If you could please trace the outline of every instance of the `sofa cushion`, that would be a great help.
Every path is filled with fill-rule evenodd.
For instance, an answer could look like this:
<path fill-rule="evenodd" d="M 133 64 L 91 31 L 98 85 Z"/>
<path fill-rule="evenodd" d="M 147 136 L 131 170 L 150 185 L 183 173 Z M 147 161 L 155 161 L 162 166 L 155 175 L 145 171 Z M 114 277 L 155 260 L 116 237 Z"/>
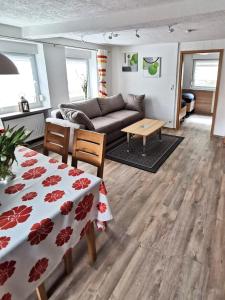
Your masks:
<path fill-rule="evenodd" d="M 140 112 L 136 111 L 128 110 L 124 109 L 124 110 L 117 111 L 106 115 L 108 116 L 106 117 L 112 118 L 118 120 L 119 120 L 123 123 L 124 127 L 136 122 L 141 119 L 144 118 L 144 114 Z"/>
<path fill-rule="evenodd" d="M 95 128 L 95 131 L 102 133 L 110 133 L 114 131 L 122 129 L 123 125 L 121 121 L 111 118 L 106 117 L 108 116 L 101 116 L 103 117 L 99 117 L 92 119 L 92 122 Z"/>
<path fill-rule="evenodd" d="M 99 106 L 97 98 L 95 98 L 88 100 L 78 101 L 66 104 L 63 105 L 67 105 L 68 108 L 70 108 L 84 112 L 89 118 L 93 118 L 98 117 L 102 115 L 101 110 Z"/>
<path fill-rule="evenodd" d="M 128 95 L 125 100 L 126 105 L 126 109 L 133 110 L 141 112 L 144 112 L 144 103 L 145 95 L 140 95 L 128 94 Z"/>
<path fill-rule="evenodd" d="M 188 103 L 189 103 L 195 100 L 195 95 L 191 93 L 182 93 L 182 98 Z"/>
<path fill-rule="evenodd" d="M 125 103 L 121 94 L 118 94 L 118 95 L 110 97 L 100 98 L 98 98 L 98 102 L 103 116 L 111 112 L 123 109 L 125 107 Z"/>
<path fill-rule="evenodd" d="M 63 117 L 65 120 L 69 120 L 70 122 L 80 124 L 86 126 L 84 127 L 90 130 L 94 130 L 95 129 L 93 124 L 86 114 L 84 112 L 80 111 L 71 108 L 63 107 L 67 105 L 62 104 L 59 106 Z"/>

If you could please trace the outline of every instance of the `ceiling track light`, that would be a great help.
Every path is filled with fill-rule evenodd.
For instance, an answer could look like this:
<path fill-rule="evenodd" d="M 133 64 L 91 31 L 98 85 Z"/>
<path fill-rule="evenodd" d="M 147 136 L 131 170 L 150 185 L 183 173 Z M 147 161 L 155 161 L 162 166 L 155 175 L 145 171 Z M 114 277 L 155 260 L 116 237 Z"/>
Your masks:
<path fill-rule="evenodd" d="M 137 38 L 140 38 L 140 36 L 138 32 L 138 29 L 136 29 L 136 34 L 135 34 Z"/>
<path fill-rule="evenodd" d="M 112 32 L 108 35 L 108 39 L 110 39 L 110 40 L 115 37 L 115 38 L 119 37 L 119 34 L 117 33 Z"/>
<path fill-rule="evenodd" d="M 175 30 L 173 27 L 173 25 L 168 25 L 168 31 L 169 33 L 173 33 Z"/>
<path fill-rule="evenodd" d="M 190 28 L 185 30 L 186 33 L 190 33 L 196 31 L 196 29 Z"/>

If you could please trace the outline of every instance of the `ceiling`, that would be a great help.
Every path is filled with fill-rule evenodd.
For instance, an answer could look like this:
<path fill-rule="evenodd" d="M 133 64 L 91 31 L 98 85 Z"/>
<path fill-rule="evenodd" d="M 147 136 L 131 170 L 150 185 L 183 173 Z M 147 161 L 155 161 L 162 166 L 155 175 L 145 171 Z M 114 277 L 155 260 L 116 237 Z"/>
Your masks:
<path fill-rule="evenodd" d="M 79 0 L 38 0 L 34 1 L 22 0 L 18 0 L 10 1 L 0 0 L 1 13 L 0 16 L 0 23 L 10 25 L 21 27 L 23 37 L 32 39 L 59 38 L 64 38 L 100 44 L 115 45 L 130 45 L 152 43 L 192 41 L 218 39 L 225 38 L 225 0 L 219 0 L 214 1 L 208 0 Z M 118 34 L 118 37 L 108 38 L 112 32 Z M 172 25 L 174 32 L 168 32 L 168 25 Z M 137 38 L 135 34 L 137 29 L 141 38 Z M 188 29 L 194 29 L 190 33 L 187 32 Z"/>
<path fill-rule="evenodd" d="M 8 1 L 4 0 L 0 0 L 1 13 L 0 16 L 0 23 L 17 26 L 25 26 L 40 25 L 73 20 L 75 18 L 81 18 L 91 16 L 101 16 L 108 13 L 117 12 L 123 10 L 137 9 L 141 7 L 152 6 L 168 3 L 168 0 L 34 0 L 36 1 L 18 0 Z M 170 2 L 179 2 L 179 0 L 170 0 Z"/>

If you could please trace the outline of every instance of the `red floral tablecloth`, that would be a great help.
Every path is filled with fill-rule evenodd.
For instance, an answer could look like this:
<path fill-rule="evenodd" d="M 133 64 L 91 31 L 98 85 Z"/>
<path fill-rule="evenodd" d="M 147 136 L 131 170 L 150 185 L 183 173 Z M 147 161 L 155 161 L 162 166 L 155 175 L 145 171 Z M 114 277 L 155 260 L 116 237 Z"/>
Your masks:
<path fill-rule="evenodd" d="M 18 147 L 16 151 L 17 162 L 13 166 L 13 171 L 16 175 L 15 179 L 6 185 L 0 184 L 0 300 L 22 300 L 27 298 L 41 282 L 45 280 L 61 260 L 68 249 L 75 246 L 82 238 L 92 221 L 97 220 L 102 222 L 111 220 L 112 217 L 106 194 L 107 194 L 104 184 L 101 179 L 77 169 L 70 167 L 55 160 L 24 147 Z"/>

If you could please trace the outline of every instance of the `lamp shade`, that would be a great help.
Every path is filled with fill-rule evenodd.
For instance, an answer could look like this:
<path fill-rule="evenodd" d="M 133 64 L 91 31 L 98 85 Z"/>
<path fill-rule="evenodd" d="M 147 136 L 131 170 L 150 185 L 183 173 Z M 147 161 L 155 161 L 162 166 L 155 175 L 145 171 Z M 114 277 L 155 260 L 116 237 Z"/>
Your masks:
<path fill-rule="evenodd" d="M 0 53 L 0 75 L 18 74 L 19 74 L 18 70 L 14 63 L 6 56 Z"/>

